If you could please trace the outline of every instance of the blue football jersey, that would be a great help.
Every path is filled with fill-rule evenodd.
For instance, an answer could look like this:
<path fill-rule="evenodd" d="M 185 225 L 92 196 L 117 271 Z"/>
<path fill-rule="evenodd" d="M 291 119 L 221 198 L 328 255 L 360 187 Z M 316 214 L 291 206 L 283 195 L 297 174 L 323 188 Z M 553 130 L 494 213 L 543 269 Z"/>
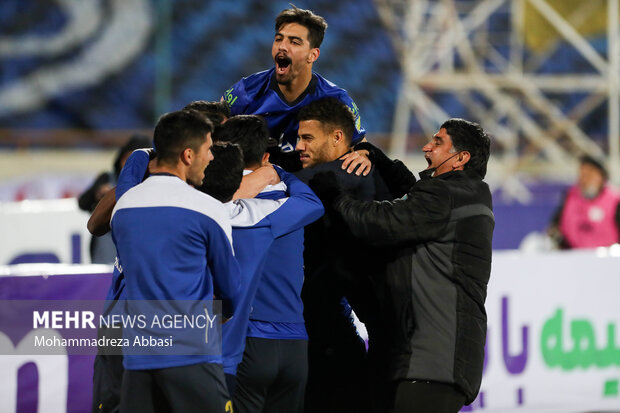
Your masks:
<path fill-rule="evenodd" d="M 366 132 L 362 127 L 358 108 L 346 91 L 315 73 L 307 89 L 293 102 L 287 102 L 282 95 L 274 78 L 275 68 L 257 73 L 250 76 L 243 78 L 226 91 L 223 98 L 231 105 L 231 115 L 248 114 L 254 114 L 262 116 L 267 122 L 271 137 L 277 140 L 283 151 L 294 151 L 298 136 L 298 123 L 296 119 L 296 115 L 300 108 L 316 100 L 327 97 L 334 97 L 346 104 L 354 112 L 356 129 L 353 138 L 354 144 L 362 140 Z"/>
<path fill-rule="evenodd" d="M 286 187 L 289 197 L 274 200 L 268 199 L 243 199 L 227 204 L 230 210 L 234 250 L 241 269 L 242 285 L 239 302 L 233 318 L 222 326 L 223 341 L 222 345 L 224 372 L 235 375 L 237 366 L 241 362 L 245 346 L 246 335 L 252 303 L 259 285 L 264 281 L 262 276 L 267 255 L 275 240 L 301 228 L 320 217 L 324 210 L 321 202 L 309 187 L 290 174 L 279 170 L 282 181 L 279 185 Z"/>
<path fill-rule="evenodd" d="M 112 233 L 124 274 L 126 299 L 138 304 L 142 300 L 173 302 L 197 302 L 218 299 L 222 301 L 223 315 L 227 317 L 231 316 L 237 304 L 240 282 L 239 266 L 233 254 L 231 226 L 227 211 L 220 202 L 194 189 L 176 176 L 151 176 L 142 183 L 128 190 L 118 201 L 113 212 L 111 222 Z M 172 367 L 206 362 L 222 363 L 221 354 L 207 354 L 191 355 L 187 353 L 161 355 L 159 347 L 150 347 L 136 354 L 125 354 L 123 362 L 126 369 L 133 370 Z M 175 329 L 170 332 L 173 343 L 192 343 L 199 329 Z M 154 337 L 161 331 L 148 322 L 142 330 Z M 208 343 L 217 343 L 217 337 L 210 337 Z"/>

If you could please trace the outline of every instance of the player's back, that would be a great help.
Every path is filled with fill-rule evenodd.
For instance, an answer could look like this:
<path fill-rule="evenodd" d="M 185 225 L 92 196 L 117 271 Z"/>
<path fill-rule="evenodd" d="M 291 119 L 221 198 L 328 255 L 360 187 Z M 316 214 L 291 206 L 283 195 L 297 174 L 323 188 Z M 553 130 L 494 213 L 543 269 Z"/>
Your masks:
<path fill-rule="evenodd" d="M 113 235 L 126 276 L 127 290 L 127 300 L 200 300 L 213 298 L 213 282 L 209 258 L 231 250 L 231 229 L 223 205 L 214 199 L 194 189 L 175 176 L 152 176 L 143 183 L 131 189 L 120 198 L 113 212 L 111 224 Z"/>
<path fill-rule="evenodd" d="M 239 286 L 239 269 L 232 252 L 230 225 L 226 211 L 220 202 L 196 190 L 177 177 L 169 175 L 155 175 L 126 192 L 118 201 L 112 215 L 111 227 L 125 279 L 126 310 L 129 315 L 146 315 L 149 320 L 157 315 L 197 314 L 203 307 L 202 303 L 217 299 L 222 299 L 222 314 L 228 318 L 232 315 Z M 221 350 L 218 345 L 219 332 L 215 331 L 209 340 L 204 340 L 205 332 L 199 328 L 169 330 L 148 321 L 145 325 L 122 332 L 132 342 L 137 337 L 153 337 L 162 338 L 168 334 L 174 344 L 169 350 L 162 346 L 135 348 L 124 354 L 124 367 L 129 370 L 153 369 L 187 365 L 204 362 L 221 363 Z M 210 304 L 206 304 L 210 309 L 207 314 L 214 314 Z"/>

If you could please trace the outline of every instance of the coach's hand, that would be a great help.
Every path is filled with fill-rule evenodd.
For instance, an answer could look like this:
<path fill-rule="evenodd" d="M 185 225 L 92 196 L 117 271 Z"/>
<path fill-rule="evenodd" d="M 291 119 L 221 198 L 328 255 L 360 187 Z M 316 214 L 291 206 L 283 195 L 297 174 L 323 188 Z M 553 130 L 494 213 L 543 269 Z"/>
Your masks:
<path fill-rule="evenodd" d="M 371 170 L 372 164 L 369 158 L 369 152 L 366 150 L 358 150 L 347 153 L 338 159 L 343 160 L 342 169 L 346 169 L 347 173 L 351 173 L 355 171 L 355 175 L 359 176 L 363 174 L 365 176 L 369 174 Z"/>

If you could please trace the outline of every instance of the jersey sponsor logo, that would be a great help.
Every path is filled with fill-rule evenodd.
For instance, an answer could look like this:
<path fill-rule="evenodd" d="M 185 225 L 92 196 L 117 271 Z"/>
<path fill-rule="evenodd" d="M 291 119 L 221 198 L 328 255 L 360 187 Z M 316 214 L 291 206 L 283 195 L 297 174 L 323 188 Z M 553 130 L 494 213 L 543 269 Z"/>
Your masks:
<path fill-rule="evenodd" d="M 237 99 L 239 97 L 234 95 L 231 93 L 234 91 L 234 87 L 231 87 L 231 88 L 225 91 L 224 98 L 229 105 L 232 106 Z"/>
<path fill-rule="evenodd" d="M 359 113 L 359 110 L 355 102 L 351 101 L 351 106 L 349 106 L 349 108 L 352 112 L 355 118 L 355 125 L 357 132 L 361 132 L 361 117 Z"/>

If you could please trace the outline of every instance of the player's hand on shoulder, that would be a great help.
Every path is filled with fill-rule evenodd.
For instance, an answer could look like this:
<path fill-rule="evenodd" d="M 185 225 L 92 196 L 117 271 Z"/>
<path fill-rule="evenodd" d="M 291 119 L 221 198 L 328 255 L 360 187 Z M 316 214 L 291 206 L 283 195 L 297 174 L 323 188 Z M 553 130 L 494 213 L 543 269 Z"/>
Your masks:
<path fill-rule="evenodd" d="M 274 185 L 280 182 L 280 177 L 277 172 L 273 165 L 269 163 L 264 164 L 253 173 L 258 173 L 264 178 L 267 185 Z"/>

